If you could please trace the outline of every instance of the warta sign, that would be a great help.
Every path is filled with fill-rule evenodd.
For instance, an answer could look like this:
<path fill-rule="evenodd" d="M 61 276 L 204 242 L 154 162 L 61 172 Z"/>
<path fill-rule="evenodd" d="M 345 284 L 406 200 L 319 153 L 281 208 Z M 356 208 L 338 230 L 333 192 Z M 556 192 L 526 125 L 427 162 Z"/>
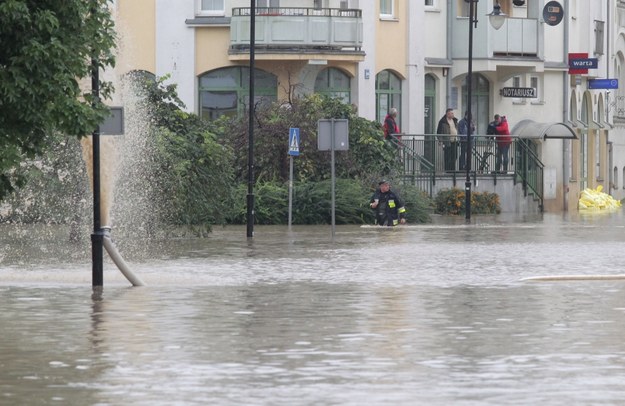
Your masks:
<path fill-rule="evenodd" d="M 509 87 L 505 87 L 501 89 L 501 94 L 503 97 L 524 98 L 537 98 L 537 93 L 536 88 Z"/>

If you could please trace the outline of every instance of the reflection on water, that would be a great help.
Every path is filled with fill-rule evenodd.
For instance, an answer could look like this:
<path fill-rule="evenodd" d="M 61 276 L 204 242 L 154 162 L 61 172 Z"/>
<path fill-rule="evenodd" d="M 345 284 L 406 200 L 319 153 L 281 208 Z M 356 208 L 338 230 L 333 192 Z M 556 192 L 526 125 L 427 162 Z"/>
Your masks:
<path fill-rule="evenodd" d="M 91 294 L 89 252 L 69 255 L 73 248 L 52 232 L 38 244 L 28 244 L 28 234 L 2 239 L 0 266 L 0 404 L 153 405 L 326 405 L 621 404 L 625 391 L 622 384 L 625 368 L 625 284 L 621 281 L 526 283 L 519 279 L 544 274 L 622 274 L 625 217 L 618 213 L 595 218 L 548 216 L 531 218 L 481 217 L 468 226 L 460 219 L 439 218 L 434 224 L 387 230 L 368 227 L 339 227 L 333 242 L 330 227 L 294 227 L 290 234 L 285 227 L 257 227 L 254 241 L 247 241 L 244 228 L 218 229 L 208 240 L 166 240 L 127 260 L 150 286 L 133 289 L 108 262 L 103 293 Z M 121 253 L 129 242 L 118 241 Z"/>

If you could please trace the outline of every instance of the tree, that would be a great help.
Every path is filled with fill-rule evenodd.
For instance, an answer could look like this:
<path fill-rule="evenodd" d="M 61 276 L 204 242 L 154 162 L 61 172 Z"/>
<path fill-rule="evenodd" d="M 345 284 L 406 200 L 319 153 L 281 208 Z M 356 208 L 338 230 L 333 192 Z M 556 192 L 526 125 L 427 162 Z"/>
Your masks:
<path fill-rule="evenodd" d="M 71 136 L 81 137 L 91 133 L 104 118 L 108 110 L 105 105 L 80 86 L 81 81 L 90 77 L 92 63 L 99 68 L 113 67 L 114 63 L 114 24 L 107 4 L 110 0 L 3 0 L 0 4 L 0 87 L 0 200 L 16 187 L 24 182 L 24 177 L 13 170 L 25 159 L 31 158 L 45 151 L 50 135 L 61 133 Z M 107 98 L 113 89 L 111 83 L 100 81 L 101 98 Z"/>

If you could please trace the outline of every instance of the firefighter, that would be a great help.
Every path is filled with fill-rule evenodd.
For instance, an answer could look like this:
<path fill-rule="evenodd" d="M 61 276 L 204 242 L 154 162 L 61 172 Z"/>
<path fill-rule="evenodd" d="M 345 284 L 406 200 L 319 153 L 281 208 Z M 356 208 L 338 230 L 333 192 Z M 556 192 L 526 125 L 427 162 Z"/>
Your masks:
<path fill-rule="evenodd" d="M 370 207 L 375 210 L 376 216 L 376 223 L 381 226 L 394 226 L 400 224 L 405 224 L 406 221 L 405 216 L 406 210 L 398 195 L 393 192 L 390 187 L 390 183 L 385 180 L 379 181 L 379 187 L 371 198 Z"/>

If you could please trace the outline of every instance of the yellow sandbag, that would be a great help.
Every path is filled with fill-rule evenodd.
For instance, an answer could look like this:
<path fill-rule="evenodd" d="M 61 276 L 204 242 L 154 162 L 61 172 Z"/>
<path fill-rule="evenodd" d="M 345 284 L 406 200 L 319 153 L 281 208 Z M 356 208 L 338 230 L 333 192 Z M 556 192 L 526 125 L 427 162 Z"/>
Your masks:
<path fill-rule="evenodd" d="M 621 202 L 615 199 L 608 194 L 602 192 L 603 188 L 603 185 L 598 185 L 596 189 L 585 188 L 580 194 L 580 197 L 578 201 L 578 209 L 583 210 L 599 211 L 613 210 L 621 206 Z"/>

